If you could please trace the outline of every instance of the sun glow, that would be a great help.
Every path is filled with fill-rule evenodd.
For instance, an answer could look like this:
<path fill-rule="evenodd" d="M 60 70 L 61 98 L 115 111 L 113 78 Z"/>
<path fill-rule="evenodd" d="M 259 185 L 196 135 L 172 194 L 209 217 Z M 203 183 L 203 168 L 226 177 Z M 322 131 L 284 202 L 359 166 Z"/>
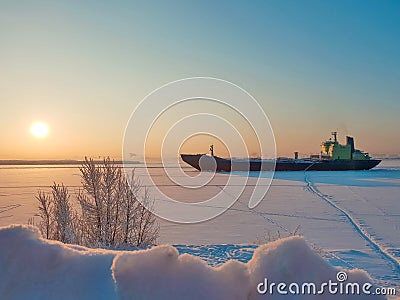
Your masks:
<path fill-rule="evenodd" d="M 42 122 L 35 122 L 31 127 L 31 132 L 34 136 L 38 138 L 42 138 L 47 136 L 49 131 L 47 124 L 46 124 Z"/>

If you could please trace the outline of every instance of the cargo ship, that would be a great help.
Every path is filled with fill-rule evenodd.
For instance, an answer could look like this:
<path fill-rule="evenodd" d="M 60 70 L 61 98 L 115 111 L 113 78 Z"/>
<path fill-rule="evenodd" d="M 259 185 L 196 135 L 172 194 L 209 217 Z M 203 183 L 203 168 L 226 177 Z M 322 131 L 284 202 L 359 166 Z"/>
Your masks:
<path fill-rule="evenodd" d="M 347 135 L 345 145 L 340 144 L 337 139 L 337 132 L 332 132 L 332 138 L 322 143 L 320 153 L 306 158 L 298 158 L 298 152 L 294 152 L 294 158 L 281 157 L 274 159 L 264 159 L 258 158 L 238 159 L 222 158 L 214 155 L 214 148 L 212 144 L 210 147 L 210 155 L 206 154 L 181 154 L 182 160 L 199 171 L 215 171 L 220 172 L 243 171 L 304 171 L 308 170 L 313 171 L 334 171 L 357 170 L 368 170 L 378 165 L 381 161 L 370 157 L 368 153 L 355 149 L 354 138 Z"/>

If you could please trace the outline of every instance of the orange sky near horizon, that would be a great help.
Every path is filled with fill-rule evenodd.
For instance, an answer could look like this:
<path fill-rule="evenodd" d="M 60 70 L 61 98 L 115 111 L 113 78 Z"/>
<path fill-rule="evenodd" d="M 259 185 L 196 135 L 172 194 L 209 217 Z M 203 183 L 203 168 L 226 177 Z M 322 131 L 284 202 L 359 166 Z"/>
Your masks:
<path fill-rule="evenodd" d="M 100 158 L 109 156 L 115 159 L 121 159 L 122 155 L 122 143 L 123 131 L 119 134 L 109 135 L 105 135 L 100 139 L 95 135 L 89 139 L 84 135 L 77 135 L 66 130 L 60 130 L 63 134 L 57 133 L 58 127 L 49 123 L 49 135 L 42 138 L 38 138 L 32 135 L 29 123 L 23 132 L 22 130 L 19 137 L 9 137 L 15 142 L 12 144 L 6 144 L 1 149 L 0 159 L 81 159 L 86 156 L 96 158 Z M 296 135 L 296 132 L 289 132 L 285 134 L 286 140 L 279 134 L 275 134 L 277 145 L 277 156 L 293 156 L 293 151 L 299 151 L 302 156 L 306 156 L 319 153 L 320 149 L 320 143 L 330 137 L 330 131 L 321 137 L 312 134 L 304 140 L 302 135 Z M 209 145 L 214 144 L 214 154 L 223 157 L 229 157 L 230 153 L 223 142 L 211 136 L 203 135 L 197 135 L 184 141 L 180 149 L 180 153 L 209 153 Z M 378 141 L 379 137 L 375 138 L 361 132 L 361 136 L 355 136 L 356 148 L 362 149 L 371 153 L 394 155 L 398 153 L 392 152 L 382 152 L 381 144 L 374 147 L 374 139 Z M 156 137 L 152 143 L 153 147 L 148 142 L 147 147 L 146 157 L 151 158 L 160 158 L 162 137 Z M 260 155 L 259 149 L 255 144 L 247 144 L 249 155 L 255 157 Z M 339 141 L 345 144 L 345 135 L 339 130 Z M 136 157 L 131 159 L 143 161 L 143 157 Z M 168 158 L 174 157 L 173 153 L 169 153 Z"/>

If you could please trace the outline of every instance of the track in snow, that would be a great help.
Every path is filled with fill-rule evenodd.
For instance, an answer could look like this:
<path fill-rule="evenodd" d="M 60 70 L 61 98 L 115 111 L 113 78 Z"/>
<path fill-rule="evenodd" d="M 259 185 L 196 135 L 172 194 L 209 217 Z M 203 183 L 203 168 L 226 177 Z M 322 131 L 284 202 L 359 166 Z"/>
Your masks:
<path fill-rule="evenodd" d="M 398 259 L 394 256 L 383 246 L 378 243 L 361 225 L 351 214 L 344 209 L 339 206 L 329 199 L 329 197 L 320 192 L 315 186 L 309 178 L 308 174 L 305 171 L 305 177 L 306 187 L 309 191 L 317 196 L 323 200 L 328 204 L 333 207 L 344 215 L 352 226 L 353 226 L 357 233 L 378 253 L 386 260 L 389 261 L 397 272 L 400 272 L 400 263 Z"/>

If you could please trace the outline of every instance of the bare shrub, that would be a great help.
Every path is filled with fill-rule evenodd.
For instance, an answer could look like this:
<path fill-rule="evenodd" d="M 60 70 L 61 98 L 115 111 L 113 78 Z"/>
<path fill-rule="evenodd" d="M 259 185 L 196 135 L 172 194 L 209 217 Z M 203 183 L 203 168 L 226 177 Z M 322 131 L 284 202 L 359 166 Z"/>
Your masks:
<path fill-rule="evenodd" d="M 280 239 L 292 236 L 303 236 L 300 232 L 301 226 L 297 225 L 295 229 L 292 231 L 287 230 L 283 235 L 279 230 L 275 233 L 268 229 L 267 228 L 262 236 L 257 236 L 255 241 L 253 241 L 253 244 L 260 245 L 266 244 Z"/>
<path fill-rule="evenodd" d="M 74 224 L 74 217 L 69 200 L 70 197 L 67 188 L 63 185 L 58 185 L 55 182 L 51 188 L 51 194 L 47 194 L 40 190 L 35 198 L 39 201 L 39 215 L 41 219 L 39 226 L 42 235 L 48 239 L 53 239 L 61 241 L 65 243 L 75 243 Z"/>
<path fill-rule="evenodd" d="M 135 209 L 136 217 L 134 218 L 135 222 L 133 228 L 134 236 L 132 240 L 130 240 L 135 246 L 154 244 L 158 235 L 159 231 L 158 226 L 155 226 L 156 218 L 155 220 L 154 215 L 144 206 L 150 206 L 152 203 L 147 189 L 146 188 L 144 198 L 142 199 L 142 203 L 136 202 L 136 207 Z"/>
<path fill-rule="evenodd" d="M 102 164 L 96 164 L 92 159 L 86 158 L 80 169 L 82 181 L 82 186 L 77 195 L 76 199 L 79 204 L 80 211 L 74 210 L 70 202 L 67 188 L 62 185 L 53 184 L 51 197 L 40 191 L 36 197 L 39 202 L 39 214 L 41 218 L 40 227 L 43 236 L 50 239 L 54 239 L 69 243 L 74 243 L 91 247 L 113 247 L 146 246 L 154 244 L 158 237 L 159 227 L 155 216 L 145 207 L 141 204 L 139 200 L 147 206 L 151 208 L 154 203 L 151 199 L 147 190 L 140 196 L 142 188 L 133 171 L 129 178 L 125 176 L 120 167 L 108 158 L 103 159 Z"/>
<path fill-rule="evenodd" d="M 53 201 L 52 201 L 51 197 L 42 191 L 39 190 L 37 196 L 36 194 L 36 198 L 39 202 L 39 215 L 42 219 L 39 224 L 39 228 L 43 237 L 47 239 L 51 239 L 51 231 L 50 231 L 52 227 L 52 205 Z"/>
<path fill-rule="evenodd" d="M 60 241 L 64 243 L 74 243 L 75 239 L 72 216 L 73 216 L 71 205 L 69 201 L 70 196 L 66 187 L 62 183 L 61 185 L 54 183 L 52 187 L 53 205 L 53 213 L 55 228 L 54 237 L 52 238 Z"/>

